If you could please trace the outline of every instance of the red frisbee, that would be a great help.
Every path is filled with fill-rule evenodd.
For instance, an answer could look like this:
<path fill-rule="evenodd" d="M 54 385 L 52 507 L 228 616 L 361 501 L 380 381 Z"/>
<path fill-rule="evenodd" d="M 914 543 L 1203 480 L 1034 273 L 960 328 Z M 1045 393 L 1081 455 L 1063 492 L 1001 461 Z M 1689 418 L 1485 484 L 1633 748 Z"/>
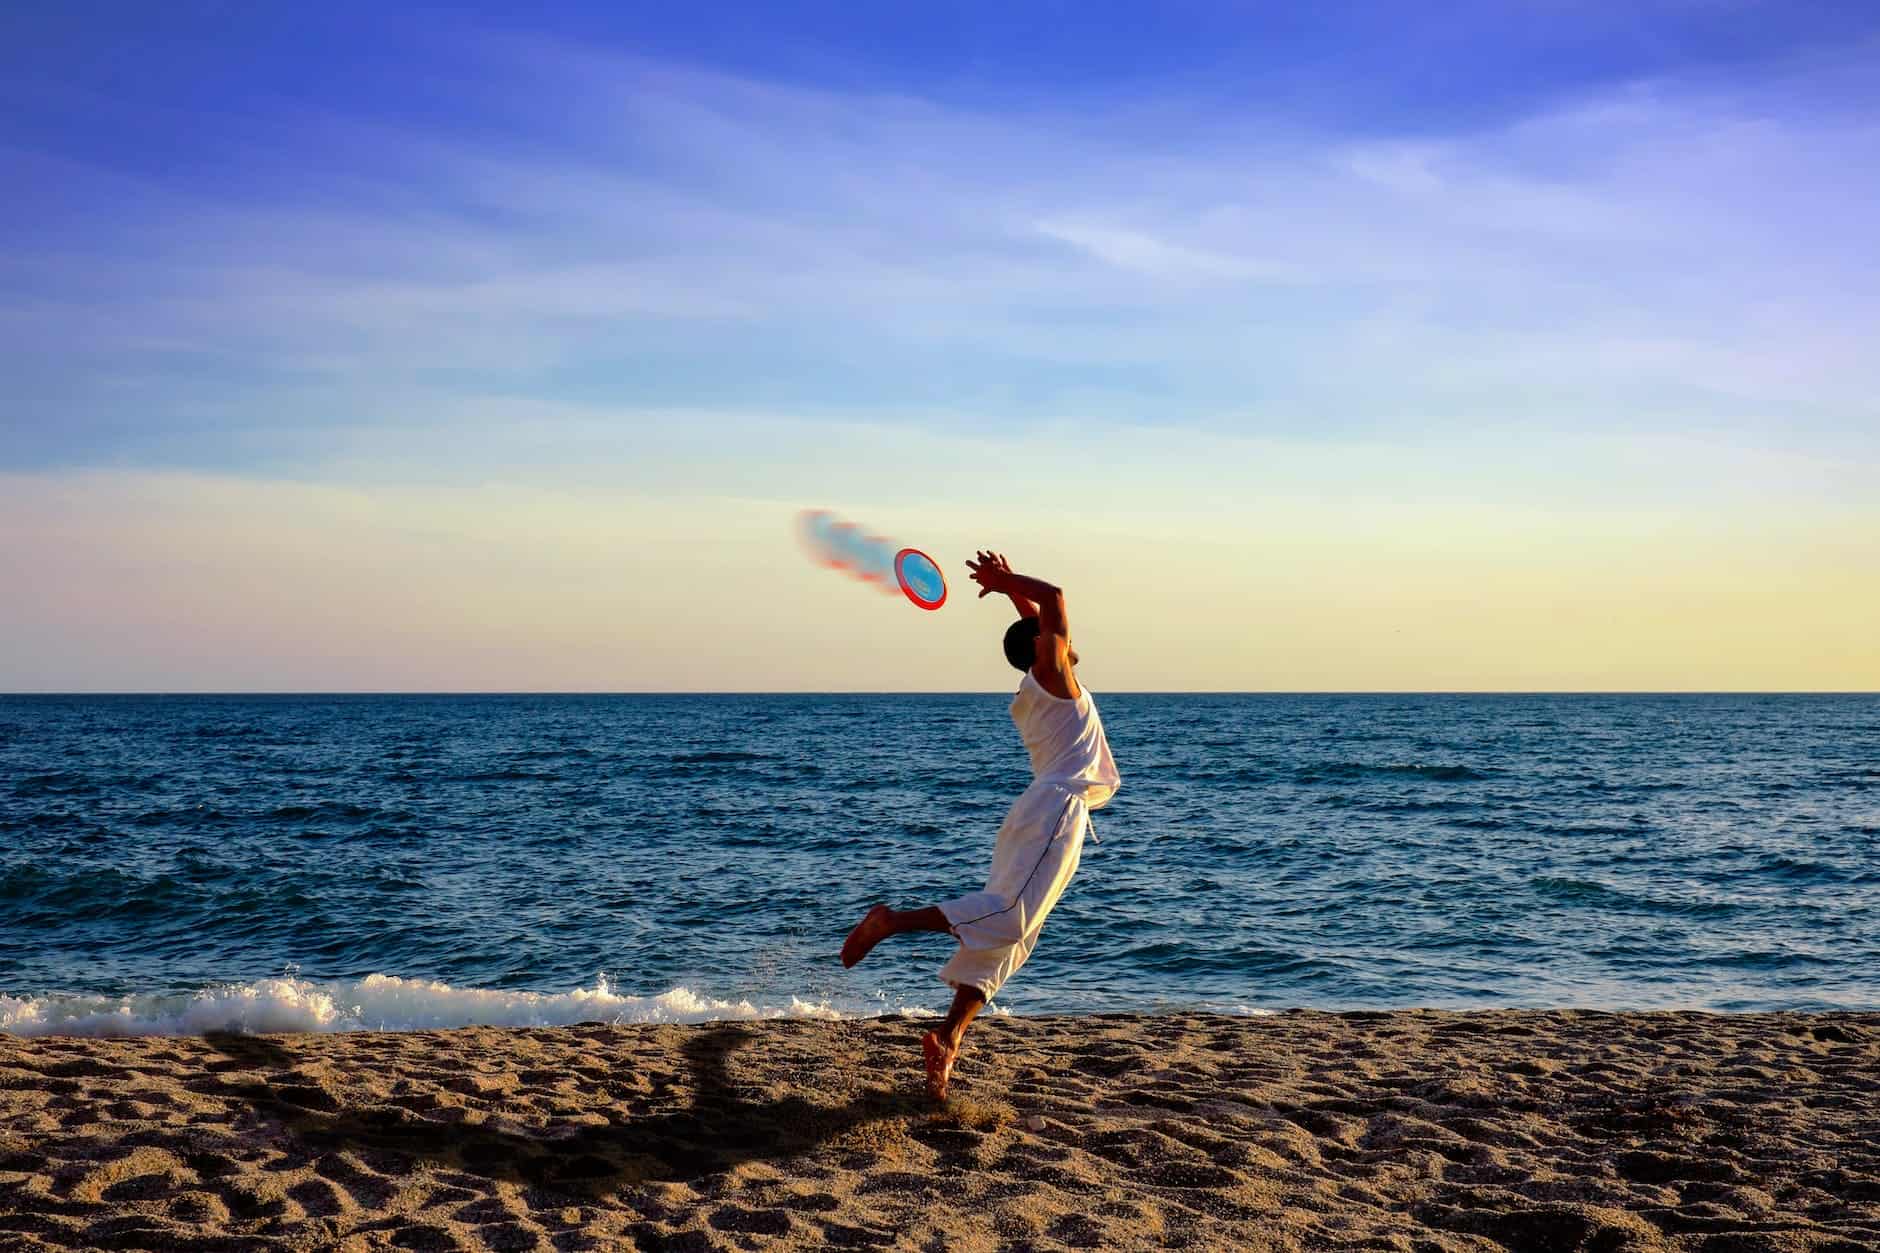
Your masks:
<path fill-rule="evenodd" d="M 924 610 L 936 610 L 944 604 L 947 596 L 947 588 L 944 576 L 936 563 L 925 553 L 913 548 L 902 548 L 894 557 L 894 569 L 896 580 L 908 599 Z"/>

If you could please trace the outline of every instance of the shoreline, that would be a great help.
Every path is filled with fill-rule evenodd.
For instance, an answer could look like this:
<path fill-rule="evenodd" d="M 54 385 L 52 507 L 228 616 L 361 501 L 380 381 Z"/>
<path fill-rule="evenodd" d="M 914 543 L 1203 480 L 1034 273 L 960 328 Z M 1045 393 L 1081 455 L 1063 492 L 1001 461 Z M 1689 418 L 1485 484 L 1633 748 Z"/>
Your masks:
<path fill-rule="evenodd" d="M 695 1024 L 102 1038 L 0 1035 L 0 1243 L 9 1247 L 424 1248 L 1160 1247 L 1491 1249 L 1857 1250 L 1880 1247 L 1880 1014 L 1827 1011 L 1755 1013 L 1502 1009 L 983 1017 L 969 1037 L 949 1104 L 936 1110 L 920 1096 L 919 1018 L 720 1020 Z"/>
<path fill-rule="evenodd" d="M 926 1003 L 790 998 L 787 1004 L 731 994 L 729 999 L 680 984 L 658 993 L 625 993 L 601 975 L 593 985 L 554 990 L 459 987 L 431 979 L 375 974 L 356 979 L 316 979 L 293 973 L 182 990 L 120 994 L 54 993 L 15 995 L 0 988 L 0 1038 L 96 1038 L 189 1037 L 217 1031 L 251 1034 L 439 1031 L 483 1027 L 494 1029 L 697 1024 L 709 1022 L 917 1020 L 940 1017 L 938 996 Z M 1144 1017 L 1198 1014 L 1256 1018 L 1289 1013 L 1490 1013 L 1494 1012 L 1689 1013 L 1706 1015 L 1880 1013 L 1880 1002 L 1829 1003 L 1775 1007 L 1706 1004 L 1699 999 L 1608 1005 L 1255 1005 L 1228 999 L 1205 998 L 1191 1001 L 1158 1000 L 1103 1008 L 1046 1006 L 1013 1010 L 996 1002 L 987 1015 L 1029 1020 L 1122 1014 Z"/>

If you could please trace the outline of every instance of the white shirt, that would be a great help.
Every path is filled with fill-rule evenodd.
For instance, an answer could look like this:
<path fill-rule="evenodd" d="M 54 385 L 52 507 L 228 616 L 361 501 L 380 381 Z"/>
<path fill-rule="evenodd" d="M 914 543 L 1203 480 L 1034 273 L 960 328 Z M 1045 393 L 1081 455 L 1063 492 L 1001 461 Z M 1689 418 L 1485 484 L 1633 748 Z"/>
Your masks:
<path fill-rule="evenodd" d="M 1074 700 L 1057 697 L 1044 690 L 1030 671 L 1026 672 L 1013 700 L 1010 712 L 1031 759 L 1035 782 L 1051 783 L 1079 792 L 1091 810 L 1106 804 L 1121 783 L 1093 698 L 1080 686 L 1080 695 Z"/>

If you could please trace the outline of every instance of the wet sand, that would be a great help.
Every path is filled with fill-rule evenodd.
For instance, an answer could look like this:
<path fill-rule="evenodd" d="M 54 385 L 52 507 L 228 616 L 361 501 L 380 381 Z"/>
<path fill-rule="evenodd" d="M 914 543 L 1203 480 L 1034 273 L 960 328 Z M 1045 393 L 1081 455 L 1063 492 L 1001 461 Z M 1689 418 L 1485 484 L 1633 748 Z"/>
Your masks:
<path fill-rule="evenodd" d="M 1832 1251 L 1880 1250 L 1880 1014 L 1733 1015 L 1419 1011 L 1240 1018 L 1199 1014 L 980 1020 L 943 1109 L 921 1097 L 917 1021 L 907 1019 L 108 1040 L 0 1038 L 0 1248 L 323 1249 L 831 1248 L 1127 1248 Z"/>

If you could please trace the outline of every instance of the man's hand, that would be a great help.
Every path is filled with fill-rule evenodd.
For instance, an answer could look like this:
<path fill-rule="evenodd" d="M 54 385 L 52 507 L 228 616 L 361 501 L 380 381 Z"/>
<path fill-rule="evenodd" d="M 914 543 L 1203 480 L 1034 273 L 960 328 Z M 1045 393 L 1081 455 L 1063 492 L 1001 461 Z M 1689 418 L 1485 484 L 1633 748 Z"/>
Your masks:
<path fill-rule="evenodd" d="M 979 550 L 976 561 L 970 559 L 967 563 L 971 577 L 980 587 L 979 597 L 1007 590 L 1006 585 L 1013 573 L 1004 555 Z"/>
<path fill-rule="evenodd" d="M 1022 618 L 1036 618 L 1040 615 L 1039 605 L 1024 592 L 1025 579 L 1013 572 L 1004 555 L 987 551 L 977 553 L 977 562 L 967 561 L 972 579 L 981 585 L 980 598 L 995 592 L 1005 592 Z"/>

